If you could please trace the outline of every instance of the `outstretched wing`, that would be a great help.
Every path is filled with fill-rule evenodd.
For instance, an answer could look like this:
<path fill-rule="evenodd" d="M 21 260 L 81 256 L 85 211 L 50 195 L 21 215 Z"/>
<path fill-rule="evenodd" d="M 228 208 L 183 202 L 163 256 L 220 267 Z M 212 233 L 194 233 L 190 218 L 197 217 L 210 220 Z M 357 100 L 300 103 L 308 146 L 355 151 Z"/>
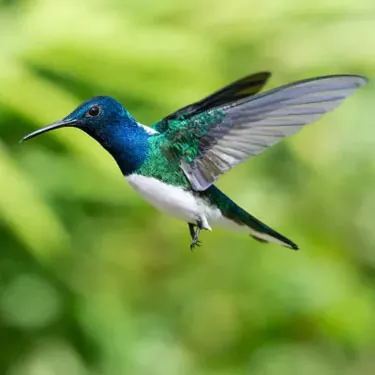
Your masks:
<path fill-rule="evenodd" d="M 165 135 L 165 149 L 181 159 L 181 167 L 195 190 L 200 191 L 205 190 L 223 174 L 249 157 L 257 154 L 279 141 L 284 137 L 295 133 L 303 126 L 317 120 L 325 113 L 334 109 L 360 86 L 364 85 L 367 81 L 364 77 L 353 75 L 338 75 L 321 77 L 300 81 L 248 98 L 196 115 L 185 121 L 171 121 Z"/>
<path fill-rule="evenodd" d="M 218 91 L 199 101 L 184 107 L 166 117 L 151 127 L 160 133 L 165 132 L 168 128 L 170 122 L 182 117 L 186 118 L 190 118 L 197 114 L 210 109 L 232 103 L 241 99 L 258 93 L 264 86 L 272 74 L 268 72 L 260 72 L 243 78 L 237 81 L 232 83 Z"/>

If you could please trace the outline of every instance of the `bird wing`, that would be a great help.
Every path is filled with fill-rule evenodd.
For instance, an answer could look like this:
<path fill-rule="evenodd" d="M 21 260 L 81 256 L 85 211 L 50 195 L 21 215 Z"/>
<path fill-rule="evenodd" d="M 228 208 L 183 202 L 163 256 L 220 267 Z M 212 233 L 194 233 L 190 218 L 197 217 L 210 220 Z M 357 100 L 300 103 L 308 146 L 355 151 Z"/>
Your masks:
<path fill-rule="evenodd" d="M 191 184 L 194 190 L 203 191 L 216 181 L 221 174 L 225 173 L 249 157 L 255 155 L 289 135 L 296 133 L 301 127 L 317 120 L 325 113 L 333 110 L 359 87 L 367 82 L 365 77 L 354 75 L 335 75 L 304 80 L 289 84 L 249 98 L 244 98 L 230 104 L 197 114 L 187 119 L 182 118 L 170 121 L 168 128 L 163 135 L 162 149 L 169 155 L 179 158 L 181 167 Z"/>
<path fill-rule="evenodd" d="M 237 81 L 232 83 L 216 92 L 201 100 L 192 104 L 186 106 L 167 116 L 152 126 L 152 128 L 160 133 L 165 132 L 168 128 L 170 122 L 182 117 L 186 118 L 190 118 L 197 114 L 208 110 L 217 107 L 232 103 L 241 99 L 258 93 L 264 86 L 272 74 L 268 72 L 262 72 L 247 76 Z"/>

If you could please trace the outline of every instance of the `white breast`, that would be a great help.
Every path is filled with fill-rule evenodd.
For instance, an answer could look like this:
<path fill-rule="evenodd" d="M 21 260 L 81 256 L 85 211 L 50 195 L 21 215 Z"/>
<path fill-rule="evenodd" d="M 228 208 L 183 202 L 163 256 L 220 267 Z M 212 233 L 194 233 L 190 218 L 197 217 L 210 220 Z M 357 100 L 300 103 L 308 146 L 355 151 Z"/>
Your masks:
<path fill-rule="evenodd" d="M 131 187 L 143 197 L 148 202 L 159 210 L 185 222 L 195 224 L 200 221 L 203 229 L 211 230 L 211 225 L 234 231 L 246 232 L 249 234 L 256 234 L 256 236 L 270 242 L 278 243 L 284 245 L 282 242 L 266 234 L 256 232 L 245 225 L 240 225 L 234 221 L 223 216 L 221 212 L 217 207 L 210 205 L 204 200 L 196 196 L 190 192 L 175 186 L 167 184 L 155 178 L 133 174 L 126 177 Z"/>
<path fill-rule="evenodd" d="M 171 216 L 183 221 L 194 224 L 200 221 L 203 229 L 211 230 L 211 225 L 231 230 L 250 232 L 246 226 L 239 225 L 233 221 L 224 217 L 218 208 L 208 204 L 204 199 L 195 196 L 190 192 L 178 187 L 167 184 L 155 178 L 133 174 L 126 177 L 131 187 L 136 191 L 148 202 L 159 210 L 168 214 Z"/>
<path fill-rule="evenodd" d="M 167 184 L 155 178 L 132 174 L 132 175 L 125 177 L 133 189 L 137 191 L 145 200 L 158 209 L 176 218 L 186 222 L 195 223 L 198 221 L 202 221 L 202 226 L 206 229 L 211 229 L 208 221 L 216 217 L 221 216 L 220 210 L 210 206 L 202 199 L 195 196 L 190 192 L 178 187 Z"/>

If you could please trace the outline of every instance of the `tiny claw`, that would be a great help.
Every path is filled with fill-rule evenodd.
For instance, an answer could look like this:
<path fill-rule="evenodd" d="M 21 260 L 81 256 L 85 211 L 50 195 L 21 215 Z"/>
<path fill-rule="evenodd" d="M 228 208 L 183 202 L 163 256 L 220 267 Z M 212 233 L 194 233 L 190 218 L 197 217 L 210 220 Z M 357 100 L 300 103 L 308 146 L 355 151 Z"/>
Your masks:
<path fill-rule="evenodd" d="M 194 251 L 195 246 L 196 247 L 200 247 L 202 243 L 201 244 L 201 240 L 200 242 L 199 240 L 195 242 L 193 241 L 190 245 L 190 250 L 193 251 Z"/>

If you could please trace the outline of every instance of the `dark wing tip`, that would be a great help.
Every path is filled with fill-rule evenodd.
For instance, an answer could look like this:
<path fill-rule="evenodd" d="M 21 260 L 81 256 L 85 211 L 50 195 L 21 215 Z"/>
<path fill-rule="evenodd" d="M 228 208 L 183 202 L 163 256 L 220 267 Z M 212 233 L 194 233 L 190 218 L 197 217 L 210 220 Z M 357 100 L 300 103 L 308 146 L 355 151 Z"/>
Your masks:
<path fill-rule="evenodd" d="M 272 73 L 269 71 L 260 71 L 260 72 L 252 74 L 250 74 L 247 76 L 246 76 L 239 80 L 239 81 L 243 80 L 250 79 L 254 80 L 262 78 L 262 79 L 267 80 L 271 77 Z"/>
<path fill-rule="evenodd" d="M 260 76 L 266 77 L 267 79 L 271 77 L 272 73 L 269 71 L 264 71 L 257 73 Z"/>

